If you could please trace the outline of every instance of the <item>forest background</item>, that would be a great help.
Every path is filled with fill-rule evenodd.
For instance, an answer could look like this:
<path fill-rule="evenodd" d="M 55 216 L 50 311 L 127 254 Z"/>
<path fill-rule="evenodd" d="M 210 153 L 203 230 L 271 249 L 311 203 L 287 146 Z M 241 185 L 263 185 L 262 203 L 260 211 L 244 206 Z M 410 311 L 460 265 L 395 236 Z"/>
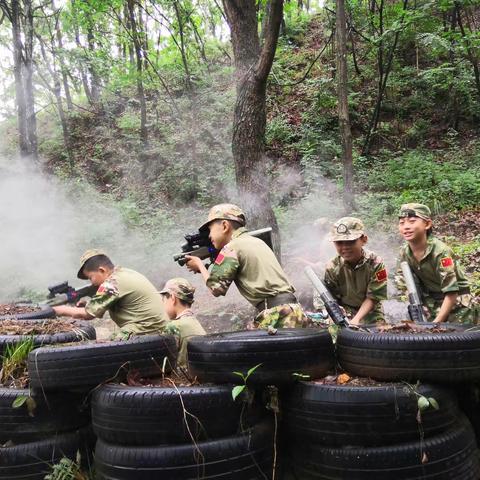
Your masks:
<path fill-rule="evenodd" d="M 299 257 L 318 263 L 334 253 L 318 217 L 331 221 L 347 213 L 364 219 L 373 248 L 386 257 L 391 271 L 400 240 L 396 231 L 396 211 L 403 202 L 426 202 L 435 214 L 435 230 L 455 248 L 472 280 L 475 295 L 480 295 L 480 139 L 480 2 L 476 0 L 359 0 L 315 1 L 243 0 L 0 0 L 0 97 L 0 212 L 2 232 L 0 297 L 42 295 L 47 284 L 73 277 L 77 259 L 83 249 L 101 245 L 120 263 L 144 271 L 158 286 L 170 276 L 189 275 L 170 259 L 178 251 L 184 233 L 194 231 L 212 204 L 229 201 L 245 204 L 256 227 L 271 224 L 280 231 L 283 262 L 298 287 L 304 285 Z M 254 128 L 248 133 L 249 118 Z"/>

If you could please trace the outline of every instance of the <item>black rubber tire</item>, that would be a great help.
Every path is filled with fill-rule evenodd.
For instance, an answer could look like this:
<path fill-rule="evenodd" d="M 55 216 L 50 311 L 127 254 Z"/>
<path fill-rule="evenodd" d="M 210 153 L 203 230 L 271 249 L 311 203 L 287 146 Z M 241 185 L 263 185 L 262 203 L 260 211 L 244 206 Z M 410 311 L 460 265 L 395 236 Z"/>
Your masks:
<path fill-rule="evenodd" d="M 51 348 L 46 347 L 37 349 L 30 353 L 28 359 L 28 368 L 30 380 L 30 386 L 35 389 L 48 390 L 82 387 L 90 388 L 114 379 L 124 379 L 128 370 L 135 369 L 143 377 L 160 376 L 164 358 L 168 358 L 167 366 L 174 367 L 176 362 L 177 348 L 175 337 L 171 335 L 146 335 L 134 337 L 126 341 L 120 341 Z"/>
<path fill-rule="evenodd" d="M 294 471 L 297 478 L 303 480 L 319 479 L 324 480 L 393 480 L 478 480 L 480 476 L 480 469 L 474 434 L 467 420 L 463 418 L 453 429 L 425 440 L 423 444 L 419 441 L 381 447 L 361 448 L 329 448 L 306 443 L 294 450 Z M 423 452 L 426 461 L 422 464 Z"/>
<path fill-rule="evenodd" d="M 459 400 L 459 407 L 471 423 L 475 433 L 478 445 L 480 442 L 480 385 L 476 382 L 471 384 L 459 385 L 456 390 Z"/>
<path fill-rule="evenodd" d="M 232 372 L 238 371 L 246 374 L 248 370 L 256 365 L 261 364 L 249 378 L 248 383 L 254 385 L 277 384 L 286 384 L 296 380 L 294 373 L 309 375 L 311 379 L 319 378 L 325 376 L 334 364 L 334 350 L 331 336 L 327 330 L 313 329 L 279 329 L 275 335 L 270 335 L 264 330 L 243 331 L 222 333 L 195 337 L 188 341 L 188 360 L 190 373 L 204 383 L 243 383 L 242 379 Z"/>
<path fill-rule="evenodd" d="M 51 473 L 51 466 L 57 463 L 64 457 L 75 460 L 78 449 L 82 450 L 81 443 L 81 437 L 78 431 L 62 434 L 45 439 L 8 447 L 0 447 L 0 479 L 11 480 L 43 480 L 46 474 Z"/>
<path fill-rule="evenodd" d="M 340 329 L 337 341 L 337 351 L 340 364 L 348 372 L 358 376 L 375 378 L 379 380 L 392 381 L 402 380 L 414 382 L 418 380 L 437 383 L 456 383 L 480 379 L 480 331 L 464 331 L 468 328 L 462 325 L 442 324 L 456 329 L 456 332 L 428 334 L 409 334 L 377 333 L 375 328 L 369 328 L 370 332 L 347 329 Z"/>
<path fill-rule="evenodd" d="M 0 388 L 0 444 L 5 444 L 8 440 L 18 443 L 29 442 L 45 438 L 60 433 L 76 430 L 88 424 L 90 420 L 90 413 L 89 408 L 85 403 L 85 396 L 67 392 L 34 395 L 27 389 L 18 389 Z M 29 412 L 26 404 L 16 408 L 11 406 L 17 397 L 31 396 L 36 404 L 32 412 Z"/>
<path fill-rule="evenodd" d="M 432 385 L 421 385 L 414 390 L 421 395 L 434 398 L 439 404 L 439 411 L 431 407 L 422 412 L 420 426 L 416 418 L 418 410 L 417 396 L 408 386 L 400 384 L 391 384 L 380 386 L 325 385 L 313 382 L 299 382 L 284 400 L 285 426 L 288 437 L 294 437 L 300 442 L 314 442 L 319 445 L 338 446 L 354 445 L 367 447 L 388 445 L 417 440 L 419 435 L 419 429 L 422 428 L 426 438 L 443 432 L 453 427 L 460 413 L 455 394 L 446 388 Z"/>
<path fill-rule="evenodd" d="M 196 441 L 219 438 L 235 434 L 240 430 L 240 426 L 251 425 L 253 420 L 258 420 L 259 413 L 256 405 L 250 407 L 239 398 L 235 402 L 232 397 L 232 386 L 218 385 L 179 386 L 175 388 L 155 387 L 132 387 L 114 384 L 106 384 L 95 390 L 92 397 L 92 423 L 97 436 L 106 442 L 121 445 L 152 445 L 190 443 L 192 440 L 188 428 Z"/>
<path fill-rule="evenodd" d="M 94 327 L 87 322 L 75 321 L 76 329 L 75 331 L 46 335 L 0 335 L 0 356 L 2 356 L 6 345 L 11 345 L 20 343 L 23 341 L 33 338 L 33 342 L 36 348 L 45 345 L 53 345 L 63 343 L 68 343 L 79 342 L 85 340 L 92 340 L 96 339 L 96 332 Z M 24 320 L 23 323 L 28 323 L 33 322 L 38 324 L 49 320 Z"/>
<path fill-rule="evenodd" d="M 41 309 L 35 312 L 31 312 L 15 315 L 4 315 L 0 316 L 0 321 L 8 319 L 25 320 L 31 320 L 50 319 L 55 318 L 56 314 L 52 307 L 48 305 L 41 304 L 37 306 L 41 307 Z"/>
<path fill-rule="evenodd" d="M 240 480 L 263 480 L 271 478 L 273 458 L 273 431 L 271 422 L 262 422 L 253 429 L 251 434 L 247 433 L 217 440 L 176 446 L 128 447 L 117 446 L 105 443 L 101 439 L 97 443 L 95 454 L 95 462 L 97 479 L 102 480 L 185 480 L 209 479 Z"/>

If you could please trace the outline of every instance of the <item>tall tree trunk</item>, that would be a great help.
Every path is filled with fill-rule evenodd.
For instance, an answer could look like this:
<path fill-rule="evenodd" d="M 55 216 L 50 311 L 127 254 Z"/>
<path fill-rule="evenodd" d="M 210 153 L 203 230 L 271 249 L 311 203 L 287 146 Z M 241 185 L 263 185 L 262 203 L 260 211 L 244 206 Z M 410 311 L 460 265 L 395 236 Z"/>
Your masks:
<path fill-rule="evenodd" d="M 33 9 L 31 0 L 24 0 L 23 9 L 20 0 L 12 0 L 8 5 L 6 1 L 0 3 L 0 9 L 10 19 L 12 30 L 12 37 L 15 85 L 19 142 L 19 148 L 21 156 L 28 156 L 34 160 L 38 159 L 37 144 L 37 135 L 33 85 Z"/>
<path fill-rule="evenodd" d="M 53 62 L 51 62 L 46 53 L 44 42 L 41 37 L 37 34 L 43 59 L 45 63 L 46 67 L 52 78 L 53 83 L 53 87 L 49 84 L 48 80 L 43 78 L 42 74 L 39 71 L 39 75 L 42 79 L 46 88 L 48 88 L 53 95 L 55 99 L 57 110 L 61 124 L 65 150 L 69 161 L 71 164 L 71 151 L 69 131 L 61 94 L 61 86 L 60 77 L 58 73 L 56 65 L 57 63 L 53 33 L 51 33 L 51 50 L 53 58 Z"/>
<path fill-rule="evenodd" d="M 17 118 L 19 142 L 19 148 L 21 156 L 26 156 L 30 155 L 30 148 L 27 131 L 26 108 L 26 103 L 24 87 L 23 72 L 23 47 L 20 16 L 21 12 L 20 0 L 11 0 L 11 11 L 10 18 L 12 30 L 15 88 L 16 96 Z"/>
<path fill-rule="evenodd" d="M 136 74 L 137 92 L 140 104 L 141 115 L 140 137 L 144 144 L 148 141 L 148 133 L 146 124 L 147 122 L 147 115 L 146 102 L 143 83 L 143 59 L 141 47 L 141 41 L 137 27 L 137 24 L 135 16 L 135 0 L 128 0 L 127 2 L 132 38 L 134 45 L 136 56 L 136 64 L 137 70 Z"/>
<path fill-rule="evenodd" d="M 224 9 L 230 29 L 236 69 L 237 97 L 234 113 L 232 147 L 236 176 L 236 181 L 242 204 L 246 211 L 251 227 L 270 226 L 274 229 L 274 249 L 280 259 L 281 252 L 278 225 L 270 202 L 269 189 L 264 183 L 267 176 L 264 154 L 264 146 L 266 122 L 266 88 L 267 80 L 274 58 L 283 11 L 283 0 L 272 0 L 268 19 L 265 30 L 265 41 L 261 49 L 257 28 L 256 0 L 223 0 Z"/>
<path fill-rule="evenodd" d="M 191 81 L 191 77 L 187 58 L 185 45 L 184 26 L 184 21 L 180 10 L 179 1 L 174 0 L 173 3 L 178 24 L 179 29 L 180 43 L 180 50 L 182 61 L 184 67 L 185 73 L 185 83 L 187 90 L 191 91 L 192 87 Z"/>
<path fill-rule="evenodd" d="M 381 109 L 389 77 L 393 64 L 394 57 L 400 34 L 400 28 L 395 33 L 392 47 L 391 47 L 385 64 L 383 54 L 379 58 L 379 77 L 377 97 L 373 113 L 370 120 L 362 151 L 362 155 L 369 155 L 372 134 L 376 131 L 380 117 Z M 403 25 L 408 4 L 408 0 L 403 0 L 403 9 L 400 23 Z M 383 24 L 380 31 L 383 36 Z M 382 45 L 382 53 L 383 51 L 383 42 Z"/>
<path fill-rule="evenodd" d="M 57 57 L 59 62 L 61 73 L 64 92 L 68 111 L 73 111 L 73 104 L 70 90 L 70 86 L 68 80 L 68 69 L 65 63 L 63 47 L 63 39 L 62 32 L 60 26 L 60 13 L 56 16 L 55 27 L 56 37 L 57 41 L 58 49 Z M 56 9 L 54 0 L 52 0 L 51 3 L 53 11 L 57 10 Z"/>
<path fill-rule="evenodd" d="M 91 95 L 93 102 L 97 103 L 100 98 L 100 80 L 95 63 L 94 59 L 95 53 L 95 43 L 93 29 L 93 23 L 89 15 L 87 21 L 87 42 L 89 54 L 88 68 L 90 76 Z"/>
<path fill-rule="evenodd" d="M 24 38 L 24 66 L 25 72 L 24 79 L 24 83 L 26 106 L 27 134 L 30 147 L 30 154 L 34 160 L 38 160 L 38 151 L 37 128 L 34 97 L 33 78 L 33 49 L 34 27 L 33 23 L 34 15 L 32 0 L 24 0 L 24 26 L 23 30 Z"/>
<path fill-rule="evenodd" d="M 347 41 L 345 7 L 344 0 L 336 0 L 336 48 L 338 96 L 338 112 L 340 132 L 342 146 L 344 191 L 343 196 L 343 203 L 346 214 L 350 214 L 354 208 L 353 177 L 352 136 L 350 122 L 348 102 L 348 86 L 347 53 L 346 43 Z"/>
<path fill-rule="evenodd" d="M 77 63 L 85 94 L 89 103 L 92 105 L 94 101 L 83 62 L 81 61 Z M 74 23 L 75 42 L 78 49 L 84 53 L 85 53 L 85 49 L 81 43 L 79 26 L 76 18 L 76 14 L 74 14 L 73 25 Z M 72 0 L 72 7 L 75 13 L 76 0 Z"/>
<path fill-rule="evenodd" d="M 130 31 L 130 36 L 132 36 L 132 28 L 128 4 L 127 2 L 124 6 L 124 13 L 126 28 L 129 33 Z M 128 42 L 128 46 L 129 60 L 131 68 L 133 69 L 135 65 L 135 51 L 132 42 Z"/>
<path fill-rule="evenodd" d="M 457 13 L 457 18 L 460 31 L 465 42 L 467 53 L 467 57 L 471 64 L 474 72 L 475 83 L 477 91 L 477 95 L 480 99 L 480 72 L 478 63 L 478 59 L 475 54 L 470 40 L 467 36 L 463 23 L 461 13 L 461 6 L 459 2 L 455 0 L 455 6 Z"/>

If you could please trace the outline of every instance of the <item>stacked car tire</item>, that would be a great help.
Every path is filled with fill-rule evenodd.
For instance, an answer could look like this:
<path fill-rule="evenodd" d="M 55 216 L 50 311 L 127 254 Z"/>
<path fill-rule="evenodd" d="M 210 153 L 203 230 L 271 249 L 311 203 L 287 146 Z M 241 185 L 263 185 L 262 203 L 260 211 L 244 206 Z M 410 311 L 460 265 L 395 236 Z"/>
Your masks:
<path fill-rule="evenodd" d="M 92 454 L 96 439 L 93 435 L 87 391 L 108 380 L 124 377 L 135 368 L 142 374 L 159 373 L 158 362 L 162 363 L 166 356 L 174 366 L 176 355 L 176 346 L 174 337 L 164 336 L 139 337 L 127 342 L 87 343 L 80 341 L 96 339 L 95 329 L 85 322 L 77 322 L 74 330 L 70 332 L 36 336 L 0 335 L 0 352 L 4 351 L 6 345 L 17 344 L 28 338 L 32 338 L 36 348 L 30 352 L 28 360 L 30 389 L 0 388 L 0 479 L 19 480 L 42 480 L 51 470 L 52 466 L 65 457 L 75 461 L 80 457 L 84 467 L 88 468 L 93 461 Z M 44 320 L 23 319 L 27 322 L 43 322 Z"/>
<path fill-rule="evenodd" d="M 444 326 L 446 333 L 389 333 L 371 329 L 364 331 L 346 329 L 339 332 L 337 343 L 338 360 L 347 373 L 367 378 L 354 386 L 331 384 L 320 382 L 300 382 L 285 398 L 285 428 L 291 460 L 293 478 L 310 479 L 344 479 L 361 480 L 400 479 L 471 480 L 480 478 L 480 472 L 475 435 L 470 423 L 460 410 L 451 384 L 467 379 L 477 379 L 480 372 L 480 333 L 470 331 L 460 326 Z M 418 380 L 443 384 L 417 383 Z M 373 378 L 385 383 L 372 382 L 369 378 Z"/>
<path fill-rule="evenodd" d="M 204 384 L 185 387 L 174 385 L 155 387 L 130 387 L 118 385 L 105 385 L 96 391 L 92 400 L 92 422 L 98 439 L 95 458 L 96 471 L 98 479 L 121 480 L 149 480 L 161 478 L 165 480 L 208 479 L 257 480 L 272 477 L 275 454 L 275 420 L 259 403 L 260 397 L 252 395 L 253 391 L 260 392 L 265 385 L 277 384 L 287 386 L 295 382 L 296 374 L 303 371 L 313 375 L 325 375 L 333 366 L 333 345 L 328 331 L 283 329 L 271 336 L 264 331 L 232 332 L 192 338 L 188 345 L 190 372 Z M 235 401 L 232 395 L 235 383 L 244 383 L 239 372 L 245 376 L 252 367 L 256 367 L 246 383 L 250 386 Z"/>

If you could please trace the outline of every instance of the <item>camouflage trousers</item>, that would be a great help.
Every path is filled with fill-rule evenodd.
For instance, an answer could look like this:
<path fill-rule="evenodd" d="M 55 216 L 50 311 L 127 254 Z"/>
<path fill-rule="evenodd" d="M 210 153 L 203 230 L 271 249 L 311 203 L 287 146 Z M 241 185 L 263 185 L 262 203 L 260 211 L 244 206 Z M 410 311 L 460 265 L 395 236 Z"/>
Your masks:
<path fill-rule="evenodd" d="M 262 311 L 254 318 L 254 324 L 256 328 L 266 329 L 270 326 L 274 328 L 302 328 L 306 327 L 309 321 L 300 304 L 297 303 L 293 304 L 287 304 L 279 305 Z"/>
<path fill-rule="evenodd" d="M 450 323 L 459 323 L 473 325 L 477 325 L 480 320 L 480 305 L 476 302 L 471 294 L 458 295 L 456 304 L 450 313 L 446 321 Z M 442 305 L 443 299 L 433 298 L 429 296 L 424 296 L 422 300 L 429 313 L 428 321 L 433 321 L 437 315 Z"/>

